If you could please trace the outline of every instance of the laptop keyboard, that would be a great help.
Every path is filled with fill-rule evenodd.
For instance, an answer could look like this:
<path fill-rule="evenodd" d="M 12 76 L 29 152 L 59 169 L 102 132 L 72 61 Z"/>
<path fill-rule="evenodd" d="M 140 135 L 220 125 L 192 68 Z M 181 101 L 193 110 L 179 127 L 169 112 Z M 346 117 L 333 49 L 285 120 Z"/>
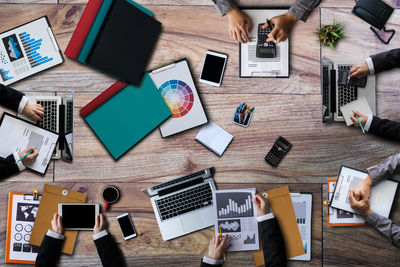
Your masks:
<path fill-rule="evenodd" d="M 169 197 L 163 198 L 156 201 L 157 206 L 159 210 L 161 216 L 161 220 L 171 219 L 172 218 L 183 214 L 192 211 L 205 207 L 209 206 L 213 204 L 212 199 L 212 190 L 209 183 L 189 190 L 187 190 Z"/>
<path fill-rule="evenodd" d="M 67 104 L 66 117 L 66 133 L 69 133 L 73 131 L 73 104 L 72 102 L 68 102 Z"/>
<path fill-rule="evenodd" d="M 329 116 L 329 93 L 330 95 L 329 88 L 329 78 L 328 71 L 329 71 L 328 67 L 323 67 L 323 105 L 327 107 L 327 108 L 324 115 L 322 116 Z"/>
<path fill-rule="evenodd" d="M 42 105 L 45 111 L 45 115 L 43 119 L 43 120 L 38 122 L 38 125 L 48 130 L 52 131 L 57 132 L 57 111 L 58 113 L 57 106 L 57 101 L 47 100 L 45 101 L 37 101 L 38 104 Z"/>
<path fill-rule="evenodd" d="M 338 116 L 342 117 L 343 115 L 340 109 L 340 107 L 349 103 L 357 99 L 357 87 L 353 86 L 349 86 L 339 85 L 338 83 Z M 350 70 L 350 66 L 338 66 L 338 69 L 349 70 Z"/>

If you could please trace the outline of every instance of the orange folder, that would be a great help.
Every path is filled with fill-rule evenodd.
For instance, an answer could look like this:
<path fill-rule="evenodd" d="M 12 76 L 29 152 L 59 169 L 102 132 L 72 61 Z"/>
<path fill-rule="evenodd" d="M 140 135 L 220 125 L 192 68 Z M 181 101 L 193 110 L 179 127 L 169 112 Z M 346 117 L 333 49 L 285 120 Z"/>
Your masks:
<path fill-rule="evenodd" d="M 288 186 L 284 186 L 282 187 L 262 192 L 260 195 L 267 193 L 270 206 L 274 214 L 277 219 L 285 242 L 286 254 L 288 258 L 290 258 L 305 254 L 303 245 L 301 237 L 294 210 L 293 205 Z M 264 258 L 261 241 L 260 243 L 260 250 L 256 251 L 253 253 L 256 266 L 264 266 Z"/>

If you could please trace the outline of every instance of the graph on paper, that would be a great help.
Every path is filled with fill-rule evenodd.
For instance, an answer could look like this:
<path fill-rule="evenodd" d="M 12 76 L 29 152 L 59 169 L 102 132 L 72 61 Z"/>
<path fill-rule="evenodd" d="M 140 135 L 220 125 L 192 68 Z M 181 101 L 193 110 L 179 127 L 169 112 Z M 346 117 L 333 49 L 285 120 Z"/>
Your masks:
<path fill-rule="evenodd" d="M 222 220 L 218 221 L 218 223 L 221 228 L 221 232 L 223 233 L 240 232 L 241 232 L 240 221 L 241 220 Z"/>
<path fill-rule="evenodd" d="M 218 193 L 216 196 L 216 200 L 218 216 L 218 219 L 225 218 L 254 217 L 253 206 L 251 199 L 252 197 L 251 193 L 243 192 L 231 192 L 229 193 Z"/>
<path fill-rule="evenodd" d="M 39 52 L 40 47 L 41 48 L 43 40 L 41 39 L 36 39 L 26 32 L 22 32 L 24 33 L 19 34 L 19 36 L 22 42 L 22 46 L 23 46 L 28 58 L 30 64 L 32 68 L 46 63 L 53 60 L 53 58 L 46 56 L 43 57 Z"/>

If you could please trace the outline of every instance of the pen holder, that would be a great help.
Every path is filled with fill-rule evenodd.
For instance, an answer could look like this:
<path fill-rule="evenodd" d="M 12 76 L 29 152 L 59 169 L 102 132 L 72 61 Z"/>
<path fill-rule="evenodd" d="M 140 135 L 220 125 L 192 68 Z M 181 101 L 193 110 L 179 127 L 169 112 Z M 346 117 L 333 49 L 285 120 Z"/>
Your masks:
<path fill-rule="evenodd" d="M 251 112 L 248 119 L 247 124 L 243 124 L 236 122 L 235 121 L 235 114 L 234 114 L 232 122 L 234 122 L 232 123 L 240 126 L 245 127 L 247 128 L 249 125 L 253 115 L 254 111 L 252 112 Z"/>

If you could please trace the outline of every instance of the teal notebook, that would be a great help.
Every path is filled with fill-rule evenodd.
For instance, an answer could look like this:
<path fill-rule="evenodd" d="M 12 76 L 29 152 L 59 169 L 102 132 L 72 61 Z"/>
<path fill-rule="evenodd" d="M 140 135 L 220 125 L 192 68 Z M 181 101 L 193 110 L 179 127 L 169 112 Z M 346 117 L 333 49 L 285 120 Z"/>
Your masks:
<path fill-rule="evenodd" d="M 149 75 L 145 74 L 140 86 L 128 85 L 122 82 L 118 82 L 104 92 L 82 109 L 80 112 L 86 121 L 107 149 L 116 160 L 142 139 L 160 124 L 172 115 L 171 111 L 162 97 Z"/>

